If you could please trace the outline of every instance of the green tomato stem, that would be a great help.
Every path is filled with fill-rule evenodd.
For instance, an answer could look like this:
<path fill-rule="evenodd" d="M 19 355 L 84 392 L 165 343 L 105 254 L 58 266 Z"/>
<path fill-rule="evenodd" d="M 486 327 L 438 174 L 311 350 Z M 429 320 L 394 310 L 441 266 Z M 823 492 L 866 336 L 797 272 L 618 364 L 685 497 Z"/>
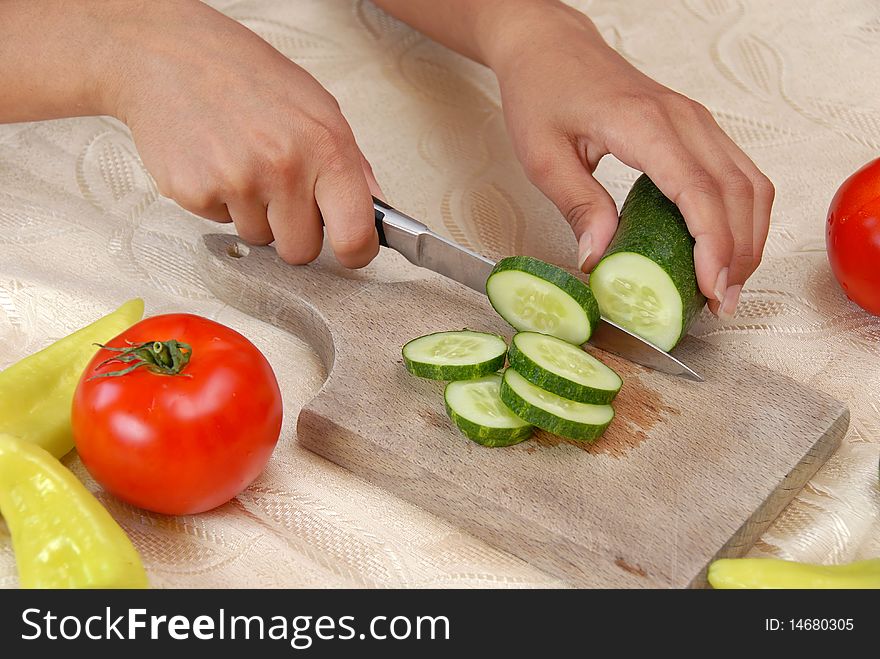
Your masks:
<path fill-rule="evenodd" d="M 153 341 L 137 344 L 128 341 L 128 347 L 113 347 L 97 344 L 102 349 L 118 353 L 96 365 L 95 370 L 109 364 L 120 364 L 124 366 L 118 370 L 93 375 L 89 380 L 107 377 L 118 377 L 126 375 L 143 366 L 155 374 L 190 377 L 189 375 L 182 372 L 189 362 L 192 355 L 192 349 L 190 345 L 173 339 L 166 341 Z"/>

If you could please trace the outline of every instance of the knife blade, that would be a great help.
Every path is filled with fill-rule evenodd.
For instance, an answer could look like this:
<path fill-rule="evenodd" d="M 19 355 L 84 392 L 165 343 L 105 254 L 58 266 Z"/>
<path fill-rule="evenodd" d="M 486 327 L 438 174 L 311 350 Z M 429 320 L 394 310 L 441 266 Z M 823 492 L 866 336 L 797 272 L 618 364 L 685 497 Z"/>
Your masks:
<path fill-rule="evenodd" d="M 373 197 L 376 225 L 381 245 L 395 250 L 416 266 L 425 268 L 443 275 L 483 294 L 486 292 L 486 282 L 494 266 L 494 262 L 470 250 L 431 231 L 427 226 Z M 609 320 L 603 317 L 597 325 L 589 341 L 594 346 L 638 364 L 669 374 L 685 377 L 697 381 L 704 381 L 701 376 L 674 356 Z"/>

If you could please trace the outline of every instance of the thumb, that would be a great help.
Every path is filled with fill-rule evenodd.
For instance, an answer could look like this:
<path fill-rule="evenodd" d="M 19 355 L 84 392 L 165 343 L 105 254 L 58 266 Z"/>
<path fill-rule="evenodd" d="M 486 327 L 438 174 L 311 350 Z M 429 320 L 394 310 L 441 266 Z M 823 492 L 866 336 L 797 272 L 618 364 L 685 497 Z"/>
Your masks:
<path fill-rule="evenodd" d="M 538 167 L 526 168 L 530 179 L 557 207 L 570 225 L 578 242 L 578 268 L 583 272 L 589 272 L 603 255 L 617 228 L 618 214 L 615 202 L 605 189 L 592 175 L 570 144 L 566 143 L 565 147 L 560 147 Z"/>

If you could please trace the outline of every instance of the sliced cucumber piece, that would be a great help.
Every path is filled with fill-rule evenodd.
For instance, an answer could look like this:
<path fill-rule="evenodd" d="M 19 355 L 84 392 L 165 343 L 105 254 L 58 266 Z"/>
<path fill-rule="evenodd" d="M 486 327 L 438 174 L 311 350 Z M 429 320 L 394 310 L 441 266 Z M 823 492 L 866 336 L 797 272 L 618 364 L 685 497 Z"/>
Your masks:
<path fill-rule="evenodd" d="M 643 255 L 630 252 L 619 252 L 605 258 L 591 275 L 591 280 L 605 317 L 667 351 L 676 345 L 682 333 L 683 319 L 681 295 L 666 271 L 656 263 Z"/>
<path fill-rule="evenodd" d="M 580 441 L 592 441 L 599 438 L 614 418 L 614 409 L 609 405 L 596 405 L 572 401 L 553 394 L 530 383 L 514 369 L 509 368 L 504 373 L 500 393 L 501 400 L 518 416 L 525 421 L 554 434 Z"/>
<path fill-rule="evenodd" d="M 533 331 L 555 336 L 572 344 L 581 345 L 588 340 L 599 317 L 599 307 L 589 287 L 582 281 L 560 268 L 531 257 L 518 256 L 505 258 L 497 263 L 487 281 L 487 295 L 493 307 L 506 321 L 519 331 Z"/>
<path fill-rule="evenodd" d="M 506 341 L 501 337 L 493 334 L 466 330 L 440 332 L 423 336 L 409 342 L 403 346 L 402 352 L 407 370 L 416 376 L 438 380 L 464 380 L 478 378 L 500 370 L 504 365 L 507 349 Z"/>
<path fill-rule="evenodd" d="M 684 336 L 707 300 L 698 288 L 694 266 L 694 241 L 678 208 L 660 192 L 649 178 L 643 175 L 634 184 L 622 207 L 618 229 L 605 255 L 590 275 L 590 286 L 597 299 L 602 315 L 667 351 L 672 349 Z"/>
<path fill-rule="evenodd" d="M 450 382 L 446 387 L 444 394 L 447 413 L 460 430 L 470 439 L 485 446 L 496 447 L 513 445 L 530 437 L 533 431 L 532 426 L 517 416 L 502 402 L 499 394 L 502 378 L 494 374 L 482 378 Z"/>
<path fill-rule="evenodd" d="M 566 399 L 578 402 L 594 404 L 608 404 L 614 399 L 622 385 L 622 380 L 617 373 L 581 348 L 551 336 L 532 332 L 522 332 L 515 335 L 511 343 L 508 355 L 510 367 L 532 384 Z"/>

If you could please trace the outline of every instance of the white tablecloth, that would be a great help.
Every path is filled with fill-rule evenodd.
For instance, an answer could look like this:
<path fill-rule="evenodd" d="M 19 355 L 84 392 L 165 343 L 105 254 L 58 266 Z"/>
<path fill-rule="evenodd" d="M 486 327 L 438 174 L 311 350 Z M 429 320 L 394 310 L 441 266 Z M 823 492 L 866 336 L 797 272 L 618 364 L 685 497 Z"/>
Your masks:
<path fill-rule="evenodd" d="M 149 314 L 178 310 L 197 312 L 229 324 L 251 338 L 273 362 L 284 393 L 286 418 L 282 439 L 265 474 L 236 500 L 206 515 L 176 518 L 157 516 L 124 505 L 99 490 L 73 454 L 64 461 L 85 480 L 134 539 L 155 586 L 559 586 L 563 583 L 298 447 L 295 438 L 296 413 L 324 381 L 312 349 L 296 338 L 223 305 L 207 291 L 198 268 L 199 235 L 219 227 L 191 216 L 157 194 L 123 126 L 103 117 L 0 127 L 0 368 L 48 344 L 137 295 L 145 298 Z M 840 450 L 764 536 L 753 552 L 824 563 L 880 555 L 878 456 L 880 449 L 880 323 L 847 301 L 830 275 L 824 249 L 824 215 L 837 184 L 880 151 L 880 5 L 874 0 L 681 0 L 587 0 L 574 3 L 590 14 L 613 45 L 648 74 L 704 103 L 777 185 L 778 199 L 763 265 L 744 292 L 739 318 L 727 325 L 705 320 L 695 332 L 711 342 L 735 342 L 748 357 L 848 402 L 852 412 L 851 428 Z M 506 139 L 494 80 L 488 72 L 430 42 L 362 0 L 215 0 L 214 5 L 247 25 L 318 77 L 338 98 L 392 203 L 441 231 L 490 254 L 528 252 L 561 262 L 574 262 L 574 240 L 545 243 L 536 221 L 561 222 L 551 204 L 525 182 Z M 636 174 L 608 158 L 597 173 L 620 203 Z M 0 586 L 17 585 L 9 534 L 0 521 Z"/>

